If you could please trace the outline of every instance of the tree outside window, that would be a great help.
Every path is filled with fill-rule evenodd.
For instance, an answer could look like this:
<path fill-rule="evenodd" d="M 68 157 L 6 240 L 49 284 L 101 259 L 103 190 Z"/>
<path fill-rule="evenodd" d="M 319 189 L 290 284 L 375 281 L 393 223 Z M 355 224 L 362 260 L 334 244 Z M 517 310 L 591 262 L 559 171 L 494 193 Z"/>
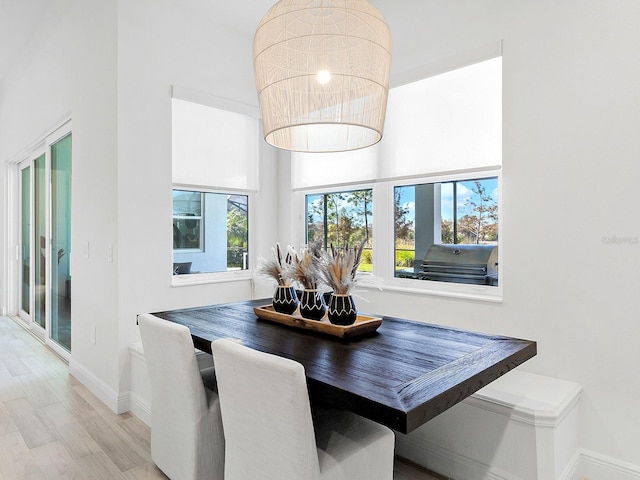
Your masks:
<path fill-rule="evenodd" d="M 357 245 L 364 241 L 363 258 L 359 269 L 363 271 L 372 271 L 373 266 L 372 245 L 373 213 L 372 188 L 352 191 L 306 195 L 306 204 L 307 232 L 306 239 L 307 243 L 318 243 L 325 249 L 332 245 L 337 248 Z"/>

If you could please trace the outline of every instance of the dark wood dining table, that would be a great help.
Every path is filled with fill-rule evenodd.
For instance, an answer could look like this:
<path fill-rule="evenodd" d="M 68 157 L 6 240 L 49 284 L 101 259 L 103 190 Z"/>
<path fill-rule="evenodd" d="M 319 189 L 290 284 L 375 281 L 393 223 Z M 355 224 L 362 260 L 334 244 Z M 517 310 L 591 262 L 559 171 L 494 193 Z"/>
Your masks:
<path fill-rule="evenodd" d="M 270 298 L 152 313 L 159 317 L 188 327 L 196 348 L 211 353 L 211 341 L 220 338 L 233 338 L 252 348 L 298 361 L 305 367 L 311 401 L 346 409 L 404 433 L 410 432 L 537 354 L 537 344 L 533 341 L 476 332 L 386 316 L 376 331 L 357 338 L 343 339 L 258 319 L 253 307 L 269 304 Z"/>

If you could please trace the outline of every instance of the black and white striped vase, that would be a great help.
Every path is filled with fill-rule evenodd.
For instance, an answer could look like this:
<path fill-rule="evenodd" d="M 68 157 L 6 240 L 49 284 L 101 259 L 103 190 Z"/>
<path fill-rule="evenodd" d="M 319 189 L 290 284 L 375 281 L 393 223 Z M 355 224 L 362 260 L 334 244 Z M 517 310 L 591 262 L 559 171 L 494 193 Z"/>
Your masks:
<path fill-rule="evenodd" d="M 328 309 L 328 319 L 333 324 L 340 325 L 344 325 L 344 326 L 353 324 L 357 318 L 357 310 L 352 296 L 348 294 L 332 294 L 330 298 Z"/>
<path fill-rule="evenodd" d="M 297 309 L 299 302 L 294 287 L 290 286 L 282 286 L 277 286 L 272 300 L 272 304 L 275 311 L 279 313 L 291 314 Z"/>
<path fill-rule="evenodd" d="M 302 293 L 300 299 L 300 313 L 303 318 L 307 319 L 318 320 L 322 319 L 326 312 L 327 308 L 322 295 L 318 290 L 312 289 L 305 289 Z"/>

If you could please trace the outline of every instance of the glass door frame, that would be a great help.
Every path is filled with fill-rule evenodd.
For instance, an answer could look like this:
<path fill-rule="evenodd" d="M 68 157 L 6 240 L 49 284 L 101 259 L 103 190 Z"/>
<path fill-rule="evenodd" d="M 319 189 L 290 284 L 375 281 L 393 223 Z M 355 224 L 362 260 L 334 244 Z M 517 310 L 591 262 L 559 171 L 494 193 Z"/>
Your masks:
<path fill-rule="evenodd" d="M 34 201 L 33 196 L 34 186 L 34 160 L 45 152 L 39 154 L 34 152 L 31 158 L 24 160 L 18 164 L 17 175 L 18 179 L 17 183 L 18 187 L 18 213 L 17 217 L 19 225 L 17 230 L 18 234 L 18 244 L 20 249 L 18 270 L 18 303 L 18 315 L 26 324 L 31 324 L 32 320 L 31 312 L 33 312 L 34 304 L 34 277 L 32 268 L 34 244 L 33 223 L 33 209 Z M 29 172 L 29 190 L 28 194 L 29 208 L 29 235 L 28 244 L 29 252 L 25 252 L 23 247 L 24 243 L 23 234 L 24 230 L 22 220 L 23 222 L 24 197 L 23 190 L 24 186 L 23 179 L 23 171 L 27 169 Z M 27 253 L 30 259 L 29 266 L 29 298 L 28 313 L 24 308 L 22 291 L 24 279 L 24 257 Z M 40 337 L 44 337 L 43 333 Z"/>
<path fill-rule="evenodd" d="M 18 243 L 16 247 L 16 253 L 18 268 L 14 276 L 17 288 L 13 288 L 17 315 L 31 331 L 56 353 L 68 362 L 71 357 L 71 353 L 52 339 L 51 325 L 52 299 L 52 285 L 51 250 L 52 235 L 51 160 L 51 150 L 53 145 L 64 138 L 72 134 L 72 121 L 68 120 L 46 137 L 46 139 L 30 149 L 21 162 L 17 164 L 15 180 L 17 185 L 17 196 L 15 221 Z M 40 243 L 35 237 L 35 217 L 36 213 L 35 196 L 35 161 L 44 154 L 45 168 L 44 190 L 45 206 L 45 237 L 44 254 L 45 276 L 45 324 L 44 329 L 35 319 L 35 262 L 39 261 Z M 30 297 L 29 314 L 22 309 L 22 276 L 23 255 L 21 251 L 22 243 L 22 171 L 26 168 L 30 168 L 30 191 L 29 195 L 30 207 L 30 254 L 31 258 L 30 267 Z"/>

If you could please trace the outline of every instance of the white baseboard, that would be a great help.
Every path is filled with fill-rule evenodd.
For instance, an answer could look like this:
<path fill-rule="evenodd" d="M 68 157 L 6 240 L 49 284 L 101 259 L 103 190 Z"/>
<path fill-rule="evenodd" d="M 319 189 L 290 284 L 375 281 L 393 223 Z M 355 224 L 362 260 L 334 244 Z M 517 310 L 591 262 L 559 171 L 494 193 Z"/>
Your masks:
<path fill-rule="evenodd" d="M 69 372 L 79 380 L 84 385 L 100 400 L 113 411 L 118 414 L 128 412 L 132 413 L 146 424 L 150 426 L 151 412 L 150 404 L 144 396 L 134 391 L 118 394 L 101 381 L 87 369 L 71 358 L 69 365 Z M 138 361 L 144 362 L 144 356 L 141 345 L 133 345 L 131 349 L 131 355 Z"/>
<path fill-rule="evenodd" d="M 575 452 L 575 453 L 570 461 L 565 468 L 561 475 L 559 480 L 579 480 L 582 478 L 580 474 L 581 464 L 581 454 L 579 450 Z"/>
<path fill-rule="evenodd" d="M 491 480 L 521 480 L 520 478 L 496 468 L 482 463 L 455 452 L 441 447 L 433 443 L 408 435 L 396 436 L 396 450 L 401 456 L 418 463 L 432 471 L 443 473 L 458 479 Z"/>
<path fill-rule="evenodd" d="M 129 394 L 119 394 L 99 379 L 85 367 L 76 361 L 71 357 L 69 364 L 69 373 L 75 377 L 95 395 L 100 400 L 109 408 L 116 413 L 120 414 L 129 411 Z"/>
<path fill-rule="evenodd" d="M 137 395 L 133 392 L 131 392 L 130 397 L 130 402 L 129 404 L 131 413 L 133 414 L 148 426 L 152 425 L 151 424 L 151 408 L 150 404 L 141 397 Z"/>
<path fill-rule="evenodd" d="M 402 451 L 401 456 L 411 459 L 421 458 L 429 461 L 423 466 L 435 472 L 456 473 L 455 478 L 462 480 L 466 479 L 481 480 L 521 480 L 521 478 L 495 468 L 465 457 L 459 454 L 440 447 L 430 442 L 416 441 L 409 436 L 401 436 Z M 591 451 L 581 449 L 576 452 L 558 480 L 640 480 L 640 466 L 621 461 L 617 459 Z"/>
<path fill-rule="evenodd" d="M 129 396 L 129 406 L 132 413 L 150 427 L 151 419 L 151 405 L 149 399 L 149 384 L 141 385 L 141 379 L 147 377 L 146 364 L 142 344 L 138 342 L 130 345 L 131 385 L 131 390 Z"/>
<path fill-rule="evenodd" d="M 563 475 L 561 480 L 640 480 L 640 466 L 626 462 L 592 451 L 581 449 L 576 453 L 574 464 L 568 466 L 566 475 Z"/>

